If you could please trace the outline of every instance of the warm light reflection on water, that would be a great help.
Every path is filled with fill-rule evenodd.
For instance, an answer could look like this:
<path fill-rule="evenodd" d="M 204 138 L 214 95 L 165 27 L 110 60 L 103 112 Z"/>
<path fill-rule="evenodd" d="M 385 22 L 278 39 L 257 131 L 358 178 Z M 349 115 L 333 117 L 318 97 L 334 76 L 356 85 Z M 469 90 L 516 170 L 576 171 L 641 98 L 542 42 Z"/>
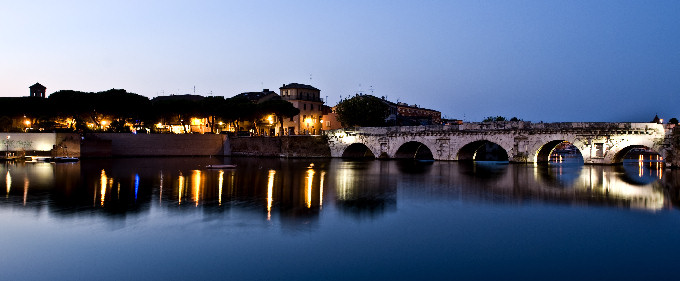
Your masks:
<path fill-rule="evenodd" d="M 315 173 L 313 169 L 308 169 L 307 171 L 306 182 L 306 186 L 307 186 L 305 194 L 306 204 L 307 208 L 311 208 L 312 202 L 312 192 L 313 178 Z"/>
<path fill-rule="evenodd" d="M 219 171 L 218 182 L 218 200 L 220 207 L 222 204 L 222 198 L 224 179 L 224 171 L 222 170 Z"/>
<path fill-rule="evenodd" d="M 178 203 L 180 206 L 182 202 L 182 198 L 184 190 L 185 180 L 181 172 L 180 173 L 178 179 Z"/>
<path fill-rule="evenodd" d="M 10 193 L 11 190 L 12 178 L 10 174 L 10 172 L 8 169 L 6 176 L 6 196 L 8 197 Z"/>
<path fill-rule="evenodd" d="M 319 161 L 312 165 L 302 159 L 285 165 L 275 160 L 239 160 L 252 161 L 253 165 L 243 164 L 232 170 L 204 170 L 178 165 L 163 169 L 139 169 L 123 160 L 101 160 L 102 165 L 81 164 L 73 165 L 35 164 L 20 166 L 6 165 L 0 172 L 5 174 L 7 199 L 15 194 L 23 205 L 31 205 L 32 195 L 51 189 L 63 193 L 66 198 L 89 198 L 89 206 L 119 212 L 138 208 L 158 196 L 157 206 L 162 206 L 164 201 L 181 206 L 189 197 L 193 207 L 216 206 L 248 206 L 260 208 L 266 213 L 265 219 L 271 220 L 275 212 L 306 209 L 319 212 L 326 202 L 338 202 L 352 212 L 363 210 L 368 203 L 368 210 L 376 211 L 394 205 L 399 185 L 405 179 L 418 182 L 417 188 L 430 189 L 441 185 L 464 200 L 469 197 L 494 198 L 523 201 L 527 198 L 581 202 L 585 204 L 606 204 L 638 209 L 659 210 L 676 205 L 660 180 L 665 179 L 663 163 L 656 161 L 650 162 L 644 157 L 644 162 L 630 161 L 620 166 L 593 166 L 571 163 L 565 160 L 559 163 L 525 165 L 489 163 L 476 163 L 472 165 L 455 162 L 403 163 L 396 161 Z M 24 192 L 12 191 L 12 178 L 24 177 Z M 106 161 L 119 161 L 126 164 L 114 165 Z M 172 192 L 173 185 L 177 193 Z"/>
<path fill-rule="evenodd" d="M 104 206 L 104 205 L 106 194 L 108 179 L 104 169 L 101 170 L 100 179 L 100 206 Z"/>
<path fill-rule="evenodd" d="M 271 220 L 271 211 L 273 200 L 273 194 L 274 180 L 276 172 L 275 170 L 269 170 L 267 188 L 267 220 Z"/>
<path fill-rule="evenodd" d="M 24 185 L 23 202 L 24 207 L 26 204 L 28 192 L 29 186 L 29 180 L 27 176 L 24 179 Z"/>
<path fill-rule="evenodd" d="M 193 195 L 193 199 L 195 202 L 195 206 L 198 206 L 200 198 L 201 186 L 201 171 L 197 170 L 193 170 L 192 173 L 192 183 Z"/>
<path fill-rule="evenodd" d="M 319 207 L 322 208 L 323 204 L 323 199 L 324 185 L 324 181 L 326 173 L 325 171 L 321 171 L 320 175 L 320 179 L 319 190 L 320 188 L 319 194 L 320 192 L 319 199 Z"/>

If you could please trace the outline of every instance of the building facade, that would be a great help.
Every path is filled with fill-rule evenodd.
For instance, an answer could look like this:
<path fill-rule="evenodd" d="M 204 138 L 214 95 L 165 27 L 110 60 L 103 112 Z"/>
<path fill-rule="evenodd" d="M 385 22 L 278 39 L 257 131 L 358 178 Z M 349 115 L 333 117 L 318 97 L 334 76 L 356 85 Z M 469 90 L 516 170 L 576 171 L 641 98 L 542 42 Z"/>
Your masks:
<path fill-rule="evenodd" d="M 312 86 L 298 83 L 291 83 L 280 87 L 280 93 L 281 99 L 285 100 L 291 103 L 300 110 L 300 114 L 284 120 L 284 135 L 292 135 L 309 134 L 314 135 L 321 134 L 324 111 L 324 102 L 320 95 L 320 90 Z"/>

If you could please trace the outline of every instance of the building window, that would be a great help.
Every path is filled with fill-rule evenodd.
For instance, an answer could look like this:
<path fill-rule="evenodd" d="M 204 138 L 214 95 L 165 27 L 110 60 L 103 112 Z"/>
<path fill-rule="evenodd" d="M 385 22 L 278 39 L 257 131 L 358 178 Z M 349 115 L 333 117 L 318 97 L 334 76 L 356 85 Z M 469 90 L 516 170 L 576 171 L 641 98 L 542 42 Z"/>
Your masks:
<path fill-rule="evenodd" d="M 310 104 L 310 106 L 311 108 L 309 109 L 313 111 L 314 109 L 314 105 L 312 104 Z"/>
<path fill-rule="evenodd" d="M 303 109 L 306 110 L 307 109 L 306 104 L 303 104 Z"/>

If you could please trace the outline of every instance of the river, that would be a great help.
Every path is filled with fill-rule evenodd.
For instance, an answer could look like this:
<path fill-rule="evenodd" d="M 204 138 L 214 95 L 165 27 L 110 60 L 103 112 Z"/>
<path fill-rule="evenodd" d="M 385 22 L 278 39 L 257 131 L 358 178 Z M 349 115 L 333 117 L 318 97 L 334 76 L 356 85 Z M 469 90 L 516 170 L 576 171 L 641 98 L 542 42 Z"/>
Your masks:
<path fill-rule="evenodd" d="M 680 171 L 664 170 L 660 163 L 631 161 L 622 166 L 592 166 L 569 162 L 535 165 L 482 162 L 351 161 L 336 159 L 296 159 L 187 157 L 163 158 L 85 159 L 76 163 L 3 163 L 0 169 L 4 190 L 0 190 L 0 280 L 415 280 L 484 280 L 533 279 L 574 280 L 617 279 L 621 280 L 674 279 L 680 232 Z M 207 164 L 236 164 L 236 169 L 204 169 Z"/>

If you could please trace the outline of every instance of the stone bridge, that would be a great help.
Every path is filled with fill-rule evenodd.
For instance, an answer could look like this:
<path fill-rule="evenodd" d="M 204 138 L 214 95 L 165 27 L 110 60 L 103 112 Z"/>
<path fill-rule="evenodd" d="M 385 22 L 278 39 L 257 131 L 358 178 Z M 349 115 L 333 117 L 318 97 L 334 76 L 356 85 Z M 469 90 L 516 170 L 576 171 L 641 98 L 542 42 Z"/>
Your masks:
<path fill-rule="evenodd" d="M 556 146 L 566 141 L 574 145 L 578 150 L 586 164 L 615 164 L 621 162 L 626 153 L 636 148 L 647 148 L 656 152 L 667 161 L 667 165 L 676 166 L 678 161 L 669 162 L 678 148 L 673 145 L 672 137 L 673 125 L 665 125 L 654 123 L 587 123 L 583 122 L 565 123 L 535 123 L 519 121 L 515 122 L 467 123 L 457 125 L 394 127 L 367 127 L 331 130 L 327 134 L 332 157 L 346 157 L 410 158 L 442 160 L 480 160 L 480 151 L 500 155 L 501 160 L 524 163 L 548 161 L 551 153 Z"/>

